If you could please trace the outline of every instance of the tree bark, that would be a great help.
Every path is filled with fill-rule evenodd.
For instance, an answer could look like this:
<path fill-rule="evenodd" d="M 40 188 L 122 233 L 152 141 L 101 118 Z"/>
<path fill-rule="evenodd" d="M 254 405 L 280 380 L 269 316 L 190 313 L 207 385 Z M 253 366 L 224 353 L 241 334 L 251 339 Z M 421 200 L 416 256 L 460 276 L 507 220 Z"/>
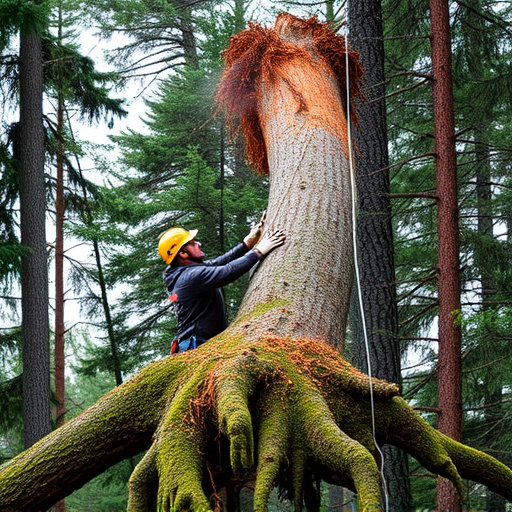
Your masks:
<path fill-rule="evenodd" d="M 452 77 L 451 42 L 449 20 L 449 9 L 447 0 L 430 0 L 431 11 L 432 81 L 434 116 L 436 182 L 438 217 L 438 273 L 439 323 L 438 380 L 438 407 L 440 411 L 438 419 L 438 429 L 455 440 L 461 440 L 462 416 L 461 367 L 461 333 L 459 321 L 460 308 L 458 206 Z M 452 485 L 443 479 L 438 484 L 438 510 L 455 512 L 459 510 L 459 499 Z"/>
<path fill-rule="evenodd" d="M 372 375 L 401 385 L 400 345 L 397 339 L 398 331 L 398 314 L 395 279 L 393 237 L 391 219 L 388 144 L 386 120 L 384 54 L 381 0 L 366 0 L 349 3 L 349 17 L 350 39 L 354 49 L 358 51 L 365 74 L 363 80 L 366 97 L 358 106 L 358 116 L 360 127 L 358 131 L 356 165 L 358 208 L 357 234 L 359 271 L 366 325 L 369 338 L 369 349 Z M 384 447 L 384 470 L 389 493 L 389 511 L 405 511 L 411 508 L 411 494 L 406 456 L 393 447 Z M 360 319 L 354 322 L 354 329 L 357 345 L 357 365 L 363 372 L 368 373 L 366 342 Z M 354 315 L 359 315 L 359 307 L 354 304 Z"/>
<path fill-rule="evenodd" d="M 43 79 L 43 61 L 41 41 L 40 37 L 33 33 L 22 33 L 20 40 L 20 206 L 21 243 L 31 249 L 30 253 L 23 257 L 21 286 L 22 290 L 23 380 L 24 442 L 26 448 L 51 431 L 50 380 L 49 323 L 48 310 L 48 280 L 45 220 L 46 204 L 44 165 L 44 135 L 42 111 Z"/>
<path fill-rule="evenodd" d="M 54 375 L 55 391 L 57 402 L 55 410 L 55 417 L 57 426 L 62 425 L 65 421 L 65 333 L 64 310 L 65 299 L 64 284 L 64 224 L 65 210 L 64 187 L 64 146 L 63 142 L 64 132 L 64 102 L 60 91 L 58 97 L 57 122 L 57 165 L 56 188 L 56 214 L 55 271 L 55 343 L 54 356 L 55 366 Z"/>
<path fill-rule="evenodd" d="M 267 212 L 267 229 L 282 228 L 287 234 L 287 244 L 265 258 L 264 272 L 255 272 L 239 311 L 240 318 L 261 304 L 276 300 L 280 304 L 262 313 L 261 326 L 269 333 L 294 337 L 319 337 L 332 345 L 343 346 L 353 269 L 350 196 L 350 180 L 347 163 L 346 123 L 339 86 L 333 73 L 313 51 L 310 62 L 306 61 L 302 55 L 292 56 L 282 67 L 280 77 L 273 83 L 264 76 L 258 112 L 271 172 L 269 178 L 270 191 Z M 282 23 L 276 22 L 276 30 L 284 42 L 298 46 L 299 50 L 308 51 L 309 40 L 304 40 L 289 27 L 287 18 L 281 18 Z M 252 338 L 260 336 L 259 328 L 247 334 Z M 317 93 L 318 88 L 324 93 L 321 99 Z"/>

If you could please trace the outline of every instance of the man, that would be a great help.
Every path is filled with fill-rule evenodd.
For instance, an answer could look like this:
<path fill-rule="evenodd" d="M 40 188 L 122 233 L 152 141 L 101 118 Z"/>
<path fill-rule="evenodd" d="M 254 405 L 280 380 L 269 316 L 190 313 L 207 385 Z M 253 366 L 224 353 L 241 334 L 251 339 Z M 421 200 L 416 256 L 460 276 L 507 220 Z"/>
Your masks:
<path fill-rule="evenodd" d="M 223 331 L 227 326 L 227 320 L 222 292 L 220 288 L 234 281 L 248 271 L 262 258 L 285 242 L 285 234 L 280 230 L 267 233 L 260 240 L 265 218 L 265 213 L 260 221 L 245 238 L 242 242 L 226 253 L 210 261 L 204 261 L 204 254 L 201 249 L 201 244 L 196 240 L 197 230 L 188 231 L 179 227 L 172 228 L 161 235 L 159 239 L 159 252 L 167 266 L 163 274 L 170 301 L 173 303 L 177 317 L 177 339 L 172 342 L 171 354 L 194 348 Z"/>

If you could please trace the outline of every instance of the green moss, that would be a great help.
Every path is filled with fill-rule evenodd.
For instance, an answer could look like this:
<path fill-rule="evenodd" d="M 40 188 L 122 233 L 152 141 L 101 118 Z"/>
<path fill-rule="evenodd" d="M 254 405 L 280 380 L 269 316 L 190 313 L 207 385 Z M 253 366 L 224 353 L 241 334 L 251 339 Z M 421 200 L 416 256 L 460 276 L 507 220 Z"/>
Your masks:
<path fill-rule="evenodd" d="M 94 472 L 108 458 L 131 453 L 133 441 L 151 448 L 136 469 L 130 482 L 129 512 L 149 512 L 155 509 L 176 511 L 190 510 L 203 512 L 212 509 L 207 494 L 230 482 L 255 481 L 255 511 L 265 511 L 272 488 L 278 483 L 287 487 L 298 510 L 302 506 L 305 484 L 311 481 L 313 468 L 315 478 L 336 479 L 359 492 L 360 510 L 375 511 L 380 509 L 379 476 L 371 453 L 374 449 L 369 379 L 353 368 L 333 350 L 318 340 L 270 337 L 249 342 L 229 330 L 194 351 L 165 359 L 147 367 L 133 379 L 116 389 L 79 417 L 65 425 L 0 469 L 0 508 L 7 512 L 35 510 L 52 503 L 45 496 L 57 496 L 62 489 L 71 489 L 80 482 L 75 476 L 85 467 Z M 461 476 L 481 482 L 510 499 L 512 495 L 512 471 L 494 459 L 443 436 L 421 418 L 397 395 L 396 385 L 374 380 L 376 434 L 380 442 L 391 443 L 403 448 L 431 471 L 450 479 L 461 490 Z M 257 315 L 283 304 L 273 301 L 258 309 Z M 211 465 L 212 445 L 217 452 L 219 469 Z"/>
<path fill-rule="evenodd" d="M 282 308 L 289 304 L 289 300 L 286 300 L 279 298 L 260 303 L 253 308 L 250 312 L 236 319 L 236 321 L 231 325 L 234 327 L 245 321 L 246 321 L 250 318 L 257 318 L 262 316 L 269 311 L 276 308 Z"/>

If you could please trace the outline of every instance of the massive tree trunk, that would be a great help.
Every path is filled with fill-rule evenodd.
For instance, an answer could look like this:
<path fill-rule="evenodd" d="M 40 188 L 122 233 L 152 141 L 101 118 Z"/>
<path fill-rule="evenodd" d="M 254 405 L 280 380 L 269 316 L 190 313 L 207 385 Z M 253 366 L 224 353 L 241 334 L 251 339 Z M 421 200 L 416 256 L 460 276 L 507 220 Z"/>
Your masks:
<path fill-rule="evenodd" d="M 308 55 L 310 41 L 286 26 L 290 19 L 281 17 L 276 26 L 276 32 L 282 36 L 284 50 L 289 52 L 282 62 L 277 61 L 271 69 L 262 69 L 262 79 L 267 84 L 259 90 L 258 116 L 266 149 L 265 157 L 271 170 L 269 177 L 270 191 L 267 213 L 267 229 L 282 228 L 288 235 L 288 240 L 284 247 L 265 259 L 264 270 L 254 273 L 239 313 L 242 317 L 262 304 L 276 304 L 262 313 L 259 325 L 247 330 L 246 336 L 256 339 L 264 333 L 297 338 L 304 337 L 319 338 L 337 346 L 344 337 L 352 276 L 350 184 L 347 162 L 346 125 L 337 78 L 315 49 Z"/>
<path fill-rule="evenodd" d="M 268 212 L 269 224 L 287 229 L 288 242 L 259 264 L 238 316 L 227 330 L 195 350 L 157 361 L 101 399 L 97 404 L 50 435 L 0 469 L 0 507 L 4 512 L 42 510 L 123 458 L 149 448 L 130 479 L 129 511 L 178 510 L 207 511 L 219 506 L 220 489 L 254 485 L 254 511 L 265 511 L 271 490 L 277 485 L 287 490 L 297 509 L 316 501 L 311 483 L 320 479 L 357 490 L 360 507 L 370 512 L 381 510 L 379 472 L 374 456 L 374 440 L 402 447 L 432 471 L 452 480 L 462 494 L 462 477 L 473 478 L 512 499 L 512 471 L 489 456 L 448 439 L 423 421 L 398 395 L 397 385 L 369 379 L 348 364 L 326 341 L 342 337 L 350 291 L 350 246 L 346 154 L 347 145 L 340 89 L 344 83 L 344 42 L 315 20 L 303 21 L 282 13 L 273 30 L 254 26 L 231 40 L 220 98 L 225 108 L 246 106 L 239 113 L 248 138 L 248 155 L 263 171 L 270 170 L 271 187 Z M 359 69 L 351 53 L 351 70 L 356 76 Z"/>

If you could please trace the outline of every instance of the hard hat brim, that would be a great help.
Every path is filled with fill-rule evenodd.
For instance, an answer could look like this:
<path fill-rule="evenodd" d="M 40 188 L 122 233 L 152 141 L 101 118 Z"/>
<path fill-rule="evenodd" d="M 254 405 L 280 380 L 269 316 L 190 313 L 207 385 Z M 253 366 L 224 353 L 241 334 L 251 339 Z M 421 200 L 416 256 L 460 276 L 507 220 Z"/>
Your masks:
<path fill-rule="evenodd" d="M 189 242 L 195 239 L 198 233 L 198 230 L 196 229 L 194 229 L 189 231 L 189 237 L 188 235 L 186 242 L 185 241 L 183 245 L 184 245 Z"/>

